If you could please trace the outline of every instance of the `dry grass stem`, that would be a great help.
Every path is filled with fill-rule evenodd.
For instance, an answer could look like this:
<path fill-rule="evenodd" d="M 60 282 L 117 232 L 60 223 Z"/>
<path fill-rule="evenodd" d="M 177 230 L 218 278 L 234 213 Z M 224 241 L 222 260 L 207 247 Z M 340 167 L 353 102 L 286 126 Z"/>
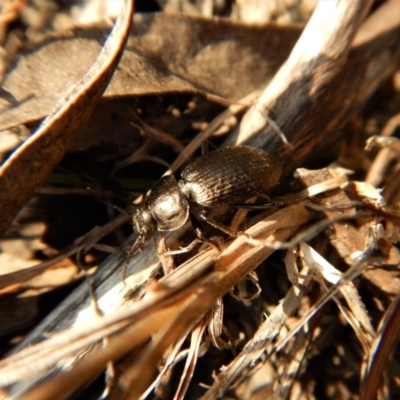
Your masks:
<path fill-rule="evenodd" d="M 108 1 L 66 1 L 6 1 L 0 13 L 0 72 L 4 75 L 0 92 L 0 161 L 0 231 L 6 232 L 0 240 L 0 328 L 2 356 L 0 363 L 0 397 L 24 399 L 93 398 L 93 394 L 115 400 L 130 399 L 343 399 L 399 398 L 400 274 L 400 150 L 399 131 L 400 99 L 400 1 L 296 1 L 222 0 L 136 2 L 139 12 L 132 18 L 134 0 L 122 0 L 119 19 Z M 227 162 L 227 169 L 217 157 L 206 165 L 193 161 L 204 141 L 213 148 L 245 144 L 271 152 L 264 180 L 275 184 L 254 192 L 252 175 Z M 161 176 L 174 174 L 179 182 L 176 190 L 184 212 L 179 229 L 155 218 L 158 201 L 164 206 L 172 197 L 168 187 L 153 186 Z M 181 168 L 189 163 L 198 176 L 207 170 L 207 185 L 196 178 L 190 191 Z M 213 192 L 214 201 L 209 208 L 195 196 Z M 243 203 L 237 205 L 224 191 L 237 191 Z M 240 165 L 251 165 L 251 156 L 238 152 Z M 111 21 L 118 20 L 110 35 Z"/>

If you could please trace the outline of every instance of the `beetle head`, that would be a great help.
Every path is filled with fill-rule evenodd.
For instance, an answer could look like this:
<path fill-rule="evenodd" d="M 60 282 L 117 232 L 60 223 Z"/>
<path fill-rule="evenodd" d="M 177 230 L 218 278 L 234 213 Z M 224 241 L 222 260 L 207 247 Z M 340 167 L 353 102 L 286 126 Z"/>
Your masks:
<path fill-rule="evenodd" d="M 142 237 L 146 237 L 150 234 L 155 230 L 157 226 L 156 222 L 152 216 L 150 211 L 147 207 L 143 207 L 135 212 L 133 216 L 133 228 L 135 233 Z"/>

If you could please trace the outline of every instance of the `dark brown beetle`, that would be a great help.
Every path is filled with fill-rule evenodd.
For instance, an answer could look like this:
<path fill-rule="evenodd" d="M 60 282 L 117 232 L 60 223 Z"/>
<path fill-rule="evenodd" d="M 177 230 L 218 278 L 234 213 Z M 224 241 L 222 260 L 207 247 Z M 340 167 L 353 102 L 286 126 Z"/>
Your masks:
<path fill-rule="evenodd" d="M 138 240 L 144 241 L 147 236 L 155 230 L 164 231 L 174 231 L 183 226 L 190 214 L 224 231 L 230 233 L 230 229 L 221 229 L 221 226 L 208 219 L 206 215 L 206 209 L 226 205 L 237 205 L 254 196 L 267 192 L 277 184 L 280 178 L 282 171 L 281 165 L 269 154 L 263 150 L 247 146 L 223 147 L 222 148 L 197 158 L 183 169 L 181 175 L 182 179 L 178 181 L 172 176 L 163 177 L 155 184 L 145 206 L 137 211 L 133 217 L 134 230 L 139 236 Z M 200 229 L 196 229 L 196 233 L 203 239 Z"/>

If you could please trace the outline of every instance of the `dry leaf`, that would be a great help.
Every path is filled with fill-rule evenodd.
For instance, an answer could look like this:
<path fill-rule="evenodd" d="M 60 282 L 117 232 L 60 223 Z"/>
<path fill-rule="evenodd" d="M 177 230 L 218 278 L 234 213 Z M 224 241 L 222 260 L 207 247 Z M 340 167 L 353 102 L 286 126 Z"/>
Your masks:
<path fill-rule="evenodd" d="M 29 139 L 20 146 L 0 168 L 0 207 L 2 211 L 0 218 L 0 232 L 4 232 L 15 217 L 22 206 L 28 201 L 30 197 L 42 184 L 67 151 L 74 140 L 80 127 L 86 122 L 94 108 L 95 104 L 99 101 L 111 78 L 123 53 L 130 29 L 134 7 L 132 0 L 125 0 L 122 4 L 122 10 L 121 15 L 98 57 L 86 74 L 78 79 L 75 87 L 63 86 L 63 90 L 58 92 L 58 96 L 68 90 L 60 99 L 51 105 L 52 110 L 49 116 Z"/>
<path fill-rule="evenodd" d="M 106 93 L 106 97 L 163 94 L 173 92 L 190 92 L 211 93 L 232 100 L 238 100 L 268 82 L 286 58 L 301 32 L 301 28 L 297 26 L 281 27 L 273 25 L 251 26 L 222 20 L 198 18 L 182 15 L 144 14 L 135 16 L 134 22 L 124 55 Z M 60 93 L 79 79 L 94 61 L 109 31 L 108 27 L 94 27 L 66 32 L 46 40 L 27 52 L 17 61 L 4 80 L 2 89 L 8 93 L 8 98 L 0 99 L 0 130 L 40 119 L 47 115 L 58 100 Z"/>

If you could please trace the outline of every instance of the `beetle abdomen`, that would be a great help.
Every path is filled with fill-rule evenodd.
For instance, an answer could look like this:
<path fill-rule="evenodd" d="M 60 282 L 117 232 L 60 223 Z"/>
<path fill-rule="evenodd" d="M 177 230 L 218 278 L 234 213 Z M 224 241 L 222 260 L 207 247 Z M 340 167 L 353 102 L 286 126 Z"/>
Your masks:
<path fill-rule="evenodd" d="M 222 148 L 198 158 L 184 168 L 181 175 L 186 189 L 190 194 L 191 200 L 200 205 L 207 207 L 242 203 L 250 197 L 266 192 L 277 184 L 282 172 L 280 164 L 268 153 L 259 149 L 247 146 L 235 146 Z"/>

